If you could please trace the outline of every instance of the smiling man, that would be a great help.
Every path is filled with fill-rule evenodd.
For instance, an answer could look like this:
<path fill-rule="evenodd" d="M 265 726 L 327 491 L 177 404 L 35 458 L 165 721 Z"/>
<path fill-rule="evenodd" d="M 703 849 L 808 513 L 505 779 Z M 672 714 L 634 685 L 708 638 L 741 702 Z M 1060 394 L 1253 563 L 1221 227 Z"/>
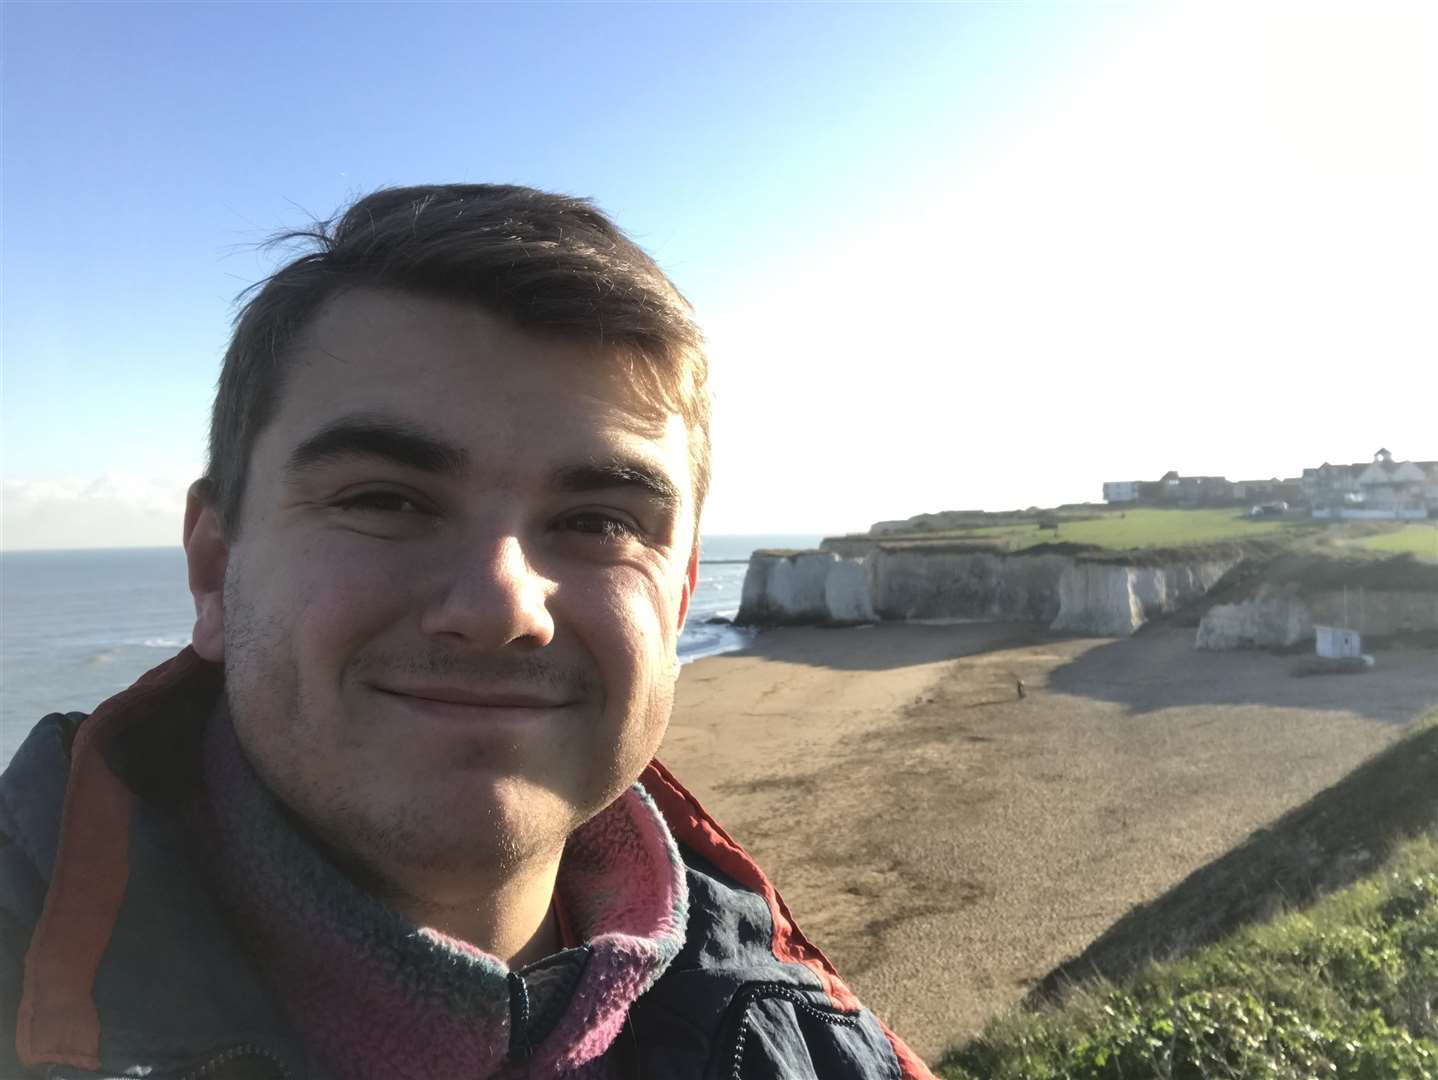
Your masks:
<path fill-rule="evenodd" d="M 686 302 L 654 263 L 588 203 L 519 187 L 459 185 L 378 191 L 302 238 L 311 248 L 261 285 L 243 309 L 218 383 L 208 473 L 192 490 L 183 533 L 197 615 L 192 646 L 89 715 L 46 716 L 0 781 L 0 1022 L 16 1029 L 0 1046 L 0 1075 L 170 1078 L 873 1077 L 928 1076 L 924 1066 L 854 998 L 747 855 L 656 760 L 678 677 L 676 647 L 698 571 L 698 527 L 709 464 L 706 359 Z"/>

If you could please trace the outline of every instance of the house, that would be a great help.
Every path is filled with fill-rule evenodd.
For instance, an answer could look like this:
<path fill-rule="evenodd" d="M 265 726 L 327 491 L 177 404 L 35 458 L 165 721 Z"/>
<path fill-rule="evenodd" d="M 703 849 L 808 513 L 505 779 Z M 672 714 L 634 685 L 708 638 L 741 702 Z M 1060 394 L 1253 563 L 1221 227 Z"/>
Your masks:
<path fill-rule="evenodd" d="M 1312 498 L 1313 516 L 1317 518 L 1344 518 L 1386 520 L 1419 520 L 1428 517 L 1430 508 L 1438 507 L 1438 462 L 1397 462 L 1388 448 L 1381 448 L 1370 463 L 1350 466 L 1324 466 L 1317 470 L 1304 470 L 1305 491 L 1311 478 L 1314 492 Z"/>
<path fill-rule="evenodd" d="M 1159 480 L 1159 497 L 1164 501 L 1188 506 L 1226 504 L 1233 500 L 1233 485 L 1222 476 L 1182 476 L 1175 471 L 1170 471 Z"/>
<path fill-rule="evenodd" d="M 1237 481 L 1232 484 L 1233 498 L 1240 502 L 1286 502 L 1291 504 L 1301 501 L 1305 493 L 1298 478 L 1281 479 L 1274 477 L 1267 480 L 1251 480 Z"/>
<path fill-rule="evenodd" d="M 1103 483 L 1103 498 L 1106 503 L 1125 503 L 1138 501 L 1140 481 L 1115 481 Z"/>
<path fill-rule="evenodd" d="M 1104 500 L 1110 504 L 1140 502 L 1189 506 L 1202 505 L 1226 505 L 1234 500 L 1233 486 L 1224 477 L 1202 476 L 1182 476 L 1172 469 L 1157 481 L 1112 481 L 1103 483 Z"/>
<path fill-rule="evenodd" d="M 1304 469 L 1300 478 L 1300 484 L 1305 500 L 1315 507 L 1337 506 L 1358 501 L 1360 493 L 1357 481 L 1365 466 L 1361 464 L 1353 465 L 1335 465 L 1324 462 L 1320 467 Z"/>
<path fill-rule="evenodd" d="M 1357 483 L 1365 508 L 1377 510 L 1409 510 L 1426 509 L 1425 490 L 1429 480 L 1425 467 L 1434 463 L 1395 462 L 1390 451 L 1384 448 L 1375 453 L 1373 461 L 1357 478 Z"/>

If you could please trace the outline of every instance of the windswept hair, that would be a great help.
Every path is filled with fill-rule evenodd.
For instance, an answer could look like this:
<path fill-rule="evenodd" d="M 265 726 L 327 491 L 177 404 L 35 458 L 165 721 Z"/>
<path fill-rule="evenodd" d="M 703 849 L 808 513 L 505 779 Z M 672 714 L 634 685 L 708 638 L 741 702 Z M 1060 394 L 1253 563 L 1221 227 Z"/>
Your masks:
<path fill-rule="evenodd" d="M 228 534 L 236 535 L 253 444 L 274 415 L 283 390 L 290 351 L 327 300 L 354 287 L 379 287 L 471 303 L 537 335 L 601 347 L 600 354 L 621 366 L 638 410 L 679 414 L 688 428 L 696 510 L 703 504 L 709 482 L 710 404 L 704 343 L 689 304 L 655 262 L 588 200 L 511 185 L 453 184 L 382 189 L 362 198 L 331 219 L 273 237 L 272 246 L 298 246 L 303 253 L 243 293 L 219 380 L 211 418 L 208 467 L 202 483 Z"/>

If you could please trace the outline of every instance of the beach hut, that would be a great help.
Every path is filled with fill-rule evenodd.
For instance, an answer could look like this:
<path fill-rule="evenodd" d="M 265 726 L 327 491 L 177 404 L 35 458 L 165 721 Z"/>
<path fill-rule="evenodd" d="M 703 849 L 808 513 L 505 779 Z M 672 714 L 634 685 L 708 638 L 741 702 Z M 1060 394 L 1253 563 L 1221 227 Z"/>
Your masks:
<path fill-rule="evenodd" d="M 1355 630 L 1345 628 L 1318 625 L 1314 627 L 1316 635 L 1316 652 L 1319 657 L 1329 659 L 1359 659 L 1362 655 L 1360 634 Z"/>

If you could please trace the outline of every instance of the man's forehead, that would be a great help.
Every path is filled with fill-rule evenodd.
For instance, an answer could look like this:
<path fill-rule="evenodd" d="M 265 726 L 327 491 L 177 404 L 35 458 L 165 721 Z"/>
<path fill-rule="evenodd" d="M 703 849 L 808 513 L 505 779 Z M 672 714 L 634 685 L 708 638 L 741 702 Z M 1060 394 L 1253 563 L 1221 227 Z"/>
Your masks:
<path fill-rule="evenodd" d="M 612 425 L 644 438 L 663 439 L 676 427 L 686 428 L 680 415 L 658 400 L 644 374 L 645 362 L 626 348 L 582 341 L 517 325 L 511 319 L 470 301 L 360 285 L 329 297 L 299 336 L 289 354 L 300 380 L 305 370 L 329 389 L 340 391 L 345 384 L 413 376 L 417 386 L 434 385 L 433 393 L 446 403 L 463 404 L 443 379 L 447 367 L 451 375 L 484 374 L 488 393 L 475 400 L 475 412 L 483 411 L 487 399 L 501 394 L 514 397 L 543 397 L 546 393 L 587 394 Z"/>

